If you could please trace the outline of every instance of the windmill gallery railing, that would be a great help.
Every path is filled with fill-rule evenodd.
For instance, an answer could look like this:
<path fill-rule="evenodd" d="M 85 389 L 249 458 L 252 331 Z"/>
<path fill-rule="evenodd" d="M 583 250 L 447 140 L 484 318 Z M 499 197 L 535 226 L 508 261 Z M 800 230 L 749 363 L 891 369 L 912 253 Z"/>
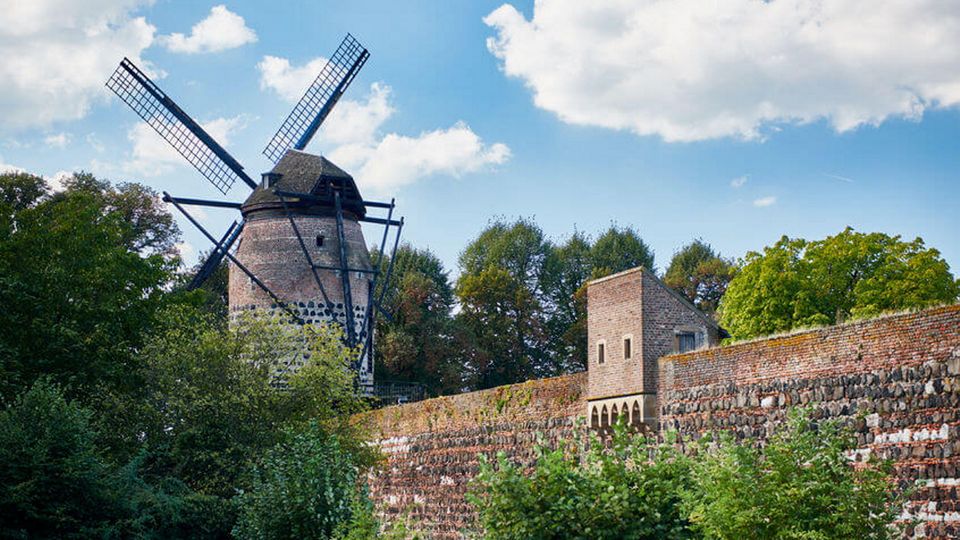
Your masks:
<path fill-rule="evenodd" d="M 425 388 L 423 384 L 414 382 L 400 381 L 375 381 L 374 388 L 374 396 L 378 406 L 387 406 L 422 401 L 425 397 Z"/>

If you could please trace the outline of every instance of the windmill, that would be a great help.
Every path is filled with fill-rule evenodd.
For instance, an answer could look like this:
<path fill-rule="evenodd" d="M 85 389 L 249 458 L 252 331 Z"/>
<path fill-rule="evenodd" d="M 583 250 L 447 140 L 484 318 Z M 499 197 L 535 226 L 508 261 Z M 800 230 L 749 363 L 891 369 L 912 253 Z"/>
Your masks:
<path fill-rule="evenodd" d="M 390 317 L 380 307 L 389 282 L 404 219 L 393 220 L 395 204 L 364 200 L 353 178 L 326 158 L 303 151 L 369 57 L 369 52 L 349 33 L 262 152 L 275 165 L 255 183 L 241 165 L 130 60 L 125 57 L 105 85 L 132 109 L 225 196 L 239 179 L 251 192 L 243 202 L 175 197 L 164 191 L 163 196 L 215 246 L 188 286 L 198 288 L 226 258 L 229 262 L 229 308 L 231 317 L 245 310 L 264 310 L 285 315 L 294 324 L 333 323 L 342 326 L 348 346 L 359 346 L 360 353 L 354 364 L 362 390 L 369 395 L 373 388 L 373 330 L 377 313 Z M 241 216 L 217 239 L 186 210 L 191 205 L 237 209 Z M 361 229 L 361 222 L 384 226 L 377 261 L 371 261 Z M 391 227 L 395 231 L 389 263 L 384 273 L 382 261 Z M 367 215 L 370 209 L 386 210 L 386 218 Z M 375 294 L 381 274 L 383 281 L 380 295 Z"/>

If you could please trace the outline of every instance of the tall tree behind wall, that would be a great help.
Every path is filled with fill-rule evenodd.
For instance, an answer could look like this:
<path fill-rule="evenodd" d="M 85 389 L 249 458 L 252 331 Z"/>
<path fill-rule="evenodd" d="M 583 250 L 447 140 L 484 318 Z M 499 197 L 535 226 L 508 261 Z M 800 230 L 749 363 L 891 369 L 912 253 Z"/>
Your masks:
<path fill-rule="evenodd" d="M 708 315 L 714 316 L 720 301 L 735 272 L 735 266 L 729 261 L 723 258 L 708 244 L 701 239 L 697 239 L 683 247 L 674 255 L 664 275 L 664 282 Z"/>
<path fill-rule="evenodd" d="M 589 280 L 638 266 L 654 267 L 653 252 L 633 229 L 612 226 L 593 242 L 581 233 L 575 233 L 561 245 L 553 244 L 532 220 L 520 219 L 514 222 L 495 221 L 467 246 L 460 258 L 461 273 L 456 290 L 461 309 L 458 319 L 473 338 L 474 347 L 469 354 L 468 370 L 476 388 L 484 388 L 535 378 L 579 371 L 585 368 L 586 346 L 586 297 L 585 284 Z"/>
<path fill-rule="evenodd" d="M 761 252 L 747 252 L 736 277 L 730 283 L 720 306 L 720 322 L 736 340 L 766 335 L 799 327 L 841 323 L 848 319 L 873 316 L 887 311 L 919 308 L 956 301 L 960 287 L 938 250 L 926 247 L 921 238 L 910 241 L 880 233 L 859 233 L 848 227 L 839 234 L 814 242 L 784 237 Z"/>
<path fill-rule="evenodd" d="M 456 319 L 474 338 L 475 349 L 470 352 L 465 367 L 474 388 L 487 388 L 520 381 L 544 374 L 548 340 L 544 322 L 543 286 L 544 266 L 552 248 L 541 229 L 532 220 L 520 219 L 512 223 L 495 221 L 462 251 L 459 261 L 461 272 L 455 288 L 461 310 Z"/>
<path fill-rule="evenodd" d="M 375 372 L 378 380 L 408 381 L 423 383 L 429 395 L 438 395 L 463 390 L 462 371 L 457 367 L 463 356 L 455 343 L 458 338 L 452 315 L 454 302 L 453 291 L 448 274 L 438 257 L 428 250 L 420 249 L 404 244 L 396 251 L 390 284 L 384 296 L 384 310 L 392 316 L 392 321 L 379 314 L 377 318 L 375 358 L 376 365 Z M 389 257 L 380 258 L 378 250 L 373 249 L 370 254 L 373 261 L 380 261 L 384 273 L 390 262 Z M 382 273 L 378 287 L 378 294 L 383 291 Z"/>

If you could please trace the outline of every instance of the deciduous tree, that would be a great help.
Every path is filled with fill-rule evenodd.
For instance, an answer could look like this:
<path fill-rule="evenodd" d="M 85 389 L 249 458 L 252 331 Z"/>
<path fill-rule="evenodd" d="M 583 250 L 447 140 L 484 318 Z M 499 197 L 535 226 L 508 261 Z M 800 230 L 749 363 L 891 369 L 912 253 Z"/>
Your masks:
<path fill-rule="evenodd" d="M 880 233 L 860 233 L 848 228 L 838 234 L 815 242 L 784 237 L 774 245 L 764 249 L 763 253 L 749 252 L 741 263 L 741 268 L 728 287 L 720 306 L 720 323 L 737 339 L 765 335 L 798 327 L 839 323 L 850 318 L 872 316 L 886 311 L 919 308 L 956 301 L 960 287 L 937 250 L 926 247 L 922 239 L 906 241 Z"/>
<path fill-rule="evenodd" d="M 721 257 L 706 243 L 698 239 L 683 247 L 673 256 L 664 276 L 664 282 L 683 296 L 701 310 L 710 315 L 714 314 L 727 287 L 735 272 L 734 265 Z"/>

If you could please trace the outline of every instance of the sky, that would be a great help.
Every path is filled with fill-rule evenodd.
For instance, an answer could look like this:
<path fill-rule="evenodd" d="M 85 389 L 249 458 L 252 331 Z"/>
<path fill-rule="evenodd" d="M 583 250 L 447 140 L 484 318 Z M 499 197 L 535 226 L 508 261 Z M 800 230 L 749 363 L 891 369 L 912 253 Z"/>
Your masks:
<path fill-rule="evenodd" d="M 63 175 L 80 169 L 114 181 L 137 181 L 178 196 L 243 201 L 249 190 L 240 183 L 223 197 L 103 86 L 124 55 L 148 72 L 159 86 L 227 148 L 255 179 L 271 165 L 260 152 L 346 33 L 352 33 L 372 56 L 307 150 L 324 155 L 354 175 L 366 199 L 397 201 L 397 214 L 405 216 L 404 240 L 435 252 L 455 275 L 459 252 L 494 218 L 532 217 L 552 240 L 563 242 L 574 230 L 596 236 L 612 224 L 634 227 L 654 250 L 661 271 L 675 251 L 698 237 L 734 259 L 775 242 L 782 235 L 818 240 L 846 228 L 920 238 L 941 251 L 956 274 L 960 261 L 960 3 L 929 0 L 736 0 L 494 1 L 327 1 L 45 0 L 0 0 L 0 168 L 43 174 L 54 186 Z M 191 263 L 210 244 L 183 220 L 182 256 Z M 196 214 L 217 237 L 237 215 L 235 211 L 206 209 Z M 372 244 L 379 230 L 369 227 L 365 235 Z"/>

